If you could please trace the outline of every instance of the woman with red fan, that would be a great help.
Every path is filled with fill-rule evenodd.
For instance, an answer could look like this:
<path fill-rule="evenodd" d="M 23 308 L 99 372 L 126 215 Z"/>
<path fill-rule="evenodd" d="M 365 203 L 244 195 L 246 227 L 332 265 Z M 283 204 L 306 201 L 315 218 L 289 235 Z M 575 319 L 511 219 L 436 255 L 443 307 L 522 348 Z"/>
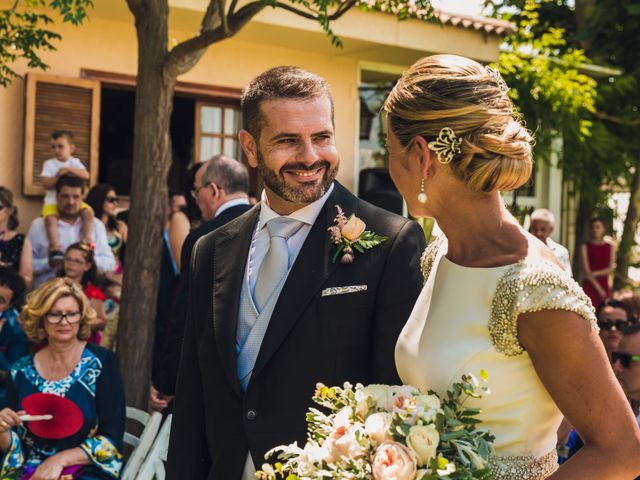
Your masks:
<path fill-rule="evenodd" d="M 27 337 L 34 342 L 46 341 L 46 346 L 35 354 L 22 358 L 11 368 L 11 379 L 7 391 L 8 408 L 0 410 L 0 451 L 2 455 L 0 478 L 43 480 L 66 478 L 89 480 L 110 480 L 119 478 L 122 462 L 121 450 L 125 419 L 125 401 L 117 360 L 114 353 L 86 342 L 96 321 L 96 314 L 77 283 L 58 277 L 46 283 L 30 294 L 20 319 Z"/>

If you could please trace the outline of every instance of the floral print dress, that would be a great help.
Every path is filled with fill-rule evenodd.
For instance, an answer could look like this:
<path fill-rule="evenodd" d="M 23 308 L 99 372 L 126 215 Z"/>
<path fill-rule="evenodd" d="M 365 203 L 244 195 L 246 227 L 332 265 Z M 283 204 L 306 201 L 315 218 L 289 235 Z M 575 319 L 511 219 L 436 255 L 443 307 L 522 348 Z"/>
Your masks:
<path fill-rule="evenodd" d="M 19 411 L 24 398 L 37 392 L 55 394 L 73 401 L 81 410 L 84 418 L 82 427 L 75 435 L 57 440 L 39 438 L 26 428 L 20 427 L 11 431 L 11 443 L 8 451 L 3 454 L 0 466 L 0 478 L 22 478 L 22 472 L 31 471 L 46 459 L 60 451 L 77 447 L 83 450 L 92 462 L 82 467 L 82 473 L 75 478 L 86 480 L 110 480 L 119 478 L 123 462 L 121 453 L 125 422 L 125 400 L 117 360 L 114 353 L 91 344 L 87 344 L 77 366 L 66 378 L 56 381 L 49 381 L 41 377 L 34 365 L 33 355 L 23 357 L 11 369 L 12 382 L 8 385 L 7 400 L 10 407 Z"/>

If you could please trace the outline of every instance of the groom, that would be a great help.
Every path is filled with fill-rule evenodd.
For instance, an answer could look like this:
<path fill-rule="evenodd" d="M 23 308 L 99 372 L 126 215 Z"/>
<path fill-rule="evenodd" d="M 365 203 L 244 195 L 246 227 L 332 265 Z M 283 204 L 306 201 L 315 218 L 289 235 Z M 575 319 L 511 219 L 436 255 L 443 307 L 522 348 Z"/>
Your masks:
<path fill-rule="evenodd" d="M 297 441 L 303 445 L 306 437 L 305 415 L 317 382 L 338 386 L 345 382 L 398 384 L 393 348 L 423 284 L 418 262 L 424 246 L 424 235 L 417 224 L 363 202 L 334 181 L 339 162 L 334 135 L 333 103 L 328 83 L 316 75 L 295 67 L 276 67 L 261 74 L 248 85 L 242 97 L 243 128 L 238 137 L 251 166 L 256 167 L 265 185 L 261 203 L 245 214 L 197 241 L 192 254 L 189 307 L 180 367 L 168 459 L 168 480 L 251 480 L 269 448 Z M 331 261 L 335 251 L 327 229 L 333 226 L 338 204 L 348 216 L 355 214 L 366 223 L 366 229 L 388 239 L 363 253 L 355 252 L 352 264 Z"/>

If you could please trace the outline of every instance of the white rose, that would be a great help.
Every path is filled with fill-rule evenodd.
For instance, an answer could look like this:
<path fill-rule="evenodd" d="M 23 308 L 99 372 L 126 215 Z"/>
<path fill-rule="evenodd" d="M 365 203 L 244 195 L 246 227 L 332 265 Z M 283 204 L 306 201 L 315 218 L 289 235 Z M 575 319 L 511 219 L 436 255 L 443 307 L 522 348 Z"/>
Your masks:
<path fill-rule="evenodd" d="M 410 431 L 406 438 L 406 442 L 411 451 L 415 454 L 418 466 L 426 466 L 429 462 L 436 454 L 436 450 L 440 439 L 439 434 L 435 426 L 431 424 L 432 425 L 420 425 L 411 427 Z"/>
<path fill-rule="evenodd" d="M 351 407 L 345 407 L 339 411 L 335 416 L 333 422 L 334 426 L 338 427 L 343 426 L 347 426 L 351 424 L 351 416 L 353 415 L 353 411 Z"/>
<path fill-rule="evenodd" d="M 365 422 L 365 431 L 374 442 L 380 444 L 389 438 L 388 431 L 392 421 L 392 417 L 389 413 L 379 412 L 380 413 L 375 413 L 368 417 Z"/>

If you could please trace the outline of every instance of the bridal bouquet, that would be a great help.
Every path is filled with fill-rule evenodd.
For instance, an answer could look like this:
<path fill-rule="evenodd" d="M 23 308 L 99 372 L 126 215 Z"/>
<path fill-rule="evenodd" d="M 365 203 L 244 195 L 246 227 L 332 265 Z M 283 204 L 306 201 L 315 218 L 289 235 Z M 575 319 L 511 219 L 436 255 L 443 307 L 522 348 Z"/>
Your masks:
<path fill-rule="evenodd" d="M 493 478 L 487 466 L 494 437 L 488 430 L 479 428 L 480 421 L 476 417 L 481 410 L 464 406 L 467 397 L 479 398 L 488 393 L 486 372 L 480 371 L 480 381 L 472 374 L 463 375 L 460 382 L 454 384 L 443 399 L 431 391 L 426 394 L 411 386 L 370 385 L 366 387 L 347 383 L 341 388 L 318 384 L 313 397 L 314 402 L 325 409 L 326 413 L 312 407 L 307 414 L 308 440 L 303 449 L 295 444 L 277 447 L 267 453 L 266 458 L 277 455 L 278 463 L 264 464 L 256 476 L 259 480 L 310 480 L 341 479 L 382 480 L 468 480 Z"/>

